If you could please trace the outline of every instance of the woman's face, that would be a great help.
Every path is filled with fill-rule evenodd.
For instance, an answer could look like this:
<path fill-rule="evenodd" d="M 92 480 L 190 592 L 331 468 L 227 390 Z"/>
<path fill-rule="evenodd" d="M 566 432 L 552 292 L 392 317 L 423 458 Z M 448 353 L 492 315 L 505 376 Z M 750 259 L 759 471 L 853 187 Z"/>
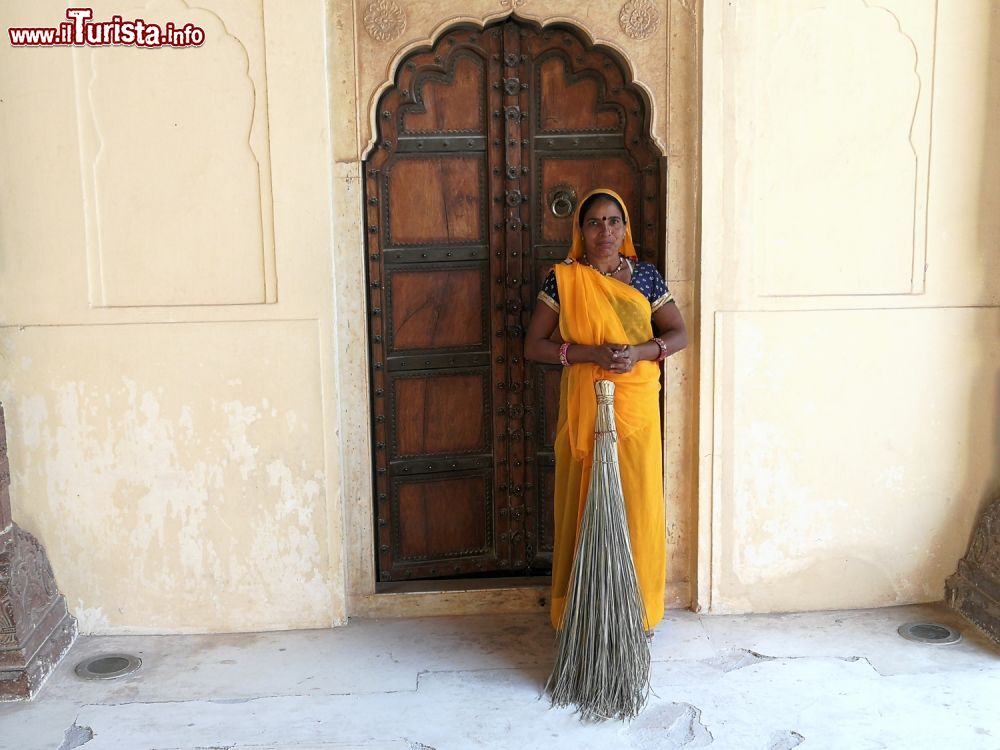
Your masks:
<path fill-rule="evenodd" d="M 625 235 L 625 222 L 621 211 L 616 202 L 607 198 L 600 198 L 591 205 L 584 215 L 582 230 L 585 252 L 591 257 L 605 257 L 617 255 L 623 243 Z"/>

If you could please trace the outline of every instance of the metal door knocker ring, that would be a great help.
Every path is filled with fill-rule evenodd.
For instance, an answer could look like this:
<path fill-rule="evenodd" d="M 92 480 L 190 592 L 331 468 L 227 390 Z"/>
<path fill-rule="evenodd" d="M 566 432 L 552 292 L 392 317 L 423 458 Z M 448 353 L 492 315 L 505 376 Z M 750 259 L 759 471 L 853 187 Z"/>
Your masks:
<path fill-rule="evenodd" d="M 565 218 L 571 216 L 574 211 L 577 197 L 575 191 L 565 186 L 558 186 L 549 195 L 550 210 L 553 215 L 559 218 Z"/>

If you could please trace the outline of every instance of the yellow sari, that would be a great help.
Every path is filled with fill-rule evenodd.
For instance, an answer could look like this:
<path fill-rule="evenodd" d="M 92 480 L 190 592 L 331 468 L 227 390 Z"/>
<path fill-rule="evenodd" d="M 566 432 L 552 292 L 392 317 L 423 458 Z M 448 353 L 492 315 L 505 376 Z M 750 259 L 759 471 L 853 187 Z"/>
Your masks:
<path fill-rule="evenodd" d="M 609 379 L 615 382 L 615 417 L 617 422 L 619 463 L 634 564 L 645 609 L 647 630 L 661 620 L 664 612 L 665 570 L 665 530 L 659 402 L 659 365 L 651 361 L 639 361 L 629 373 L 612 373 L 588 362 L 563 368 L 556 438 L 555 516 L 551 620 L 557 629 L 561 622 L 592 466 L 596 409 L 595 380 Z M 554 267 L 559 295 L 559 330 L 564 341 L 585 345 L 646 343 L 653 337 L 650 302 L 632 286 L 604 276 L 589 266 L 576 262 L 582 254 L 583 243 L 578 221 L 574 215 L 572 245 L 567 261 Z M 621 253 L 636 257 L 626 212 L 626 234 Z M 617 196 L 611 190 L 593 191 Z"/>

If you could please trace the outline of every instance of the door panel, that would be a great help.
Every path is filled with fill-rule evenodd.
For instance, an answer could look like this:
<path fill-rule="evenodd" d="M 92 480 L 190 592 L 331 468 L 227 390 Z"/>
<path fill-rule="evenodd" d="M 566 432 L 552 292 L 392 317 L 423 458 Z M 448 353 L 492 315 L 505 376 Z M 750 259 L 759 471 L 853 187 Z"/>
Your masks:
<path fill-rule="evenodd" d="M 391 270 L 386 273 L 386 299 L 390 318 L 389 347 L 391 354 L 411 350 L 462 348 L 486 348 L 488 344 L 483 302 L 488 298 L 488 277 L 483 266 L 462 266 L 452 264 L 422 267 L 412 270 Z"/>
<path fill-rule="evenodd" d="M 561 50 L 553 50 L 540 56 L 535 62 L 538 79 L 538 133 L 585 132 L 621 132 L 622 118 L 618 105 L 604 103 L 602 95 L 606 87 L 602 78 L 596 72 L 588 70 L 579 74 L 574 73 L 570 62 Z"/>
<path fill-rule="evenodd" d="M 463 51 L 449 58 L 449 67 L 441 73 L 436 73 L 429 69 L 417 79 L 414 99 L 419 105 L 404 109 L 401 119 L 403 132 L 414 133 L 457 132 L 484 133 L 486 120 L 485 113 L 485 100 L 486 88 L 484 60 L 478 55 Z"/>
<path fill-rule="evenodd" d="M 490 445 L 488 426 L 492 420 L 485 408 L 489 389 L 487 372 L 476 373 L 420 371 L 422 372 L 392 377 L 393 396 L 391 405 L 395 438 L 392 442 L 391 458 L 396 459 L 488 452 Z M 456 403 L 462 405 L 461 411 L 455 408 Z"/>
<path fill-rule="evenodd" d="M 484 499 L 488 497 L 490 480 L 488 473 L 483 472 L 478 474 L 443 478 L 429 477 L 397 483 L 399 554 L 404 561 L 423 561 L 486 552 L 491 534 L 491 511 Z"/>
<path fill-rule="evenodd" d="M 561 368 L 550 368 L 540 369 L 539 376 L 541 381 L 536 390 L 540 397 L 538 401 L 538 424 L 541 429 L 539 441 L 542 447 L 551 451 L 555 440 L 560 390 Z"/>
<path fill-rule="evenodd" d="M 428 244 L 477 243 L 485 242 L 484 158 L 480 155 L 448 156 L 432 158 L 403 158 L 384 171 L 386 184 L 386 211 L 389 218 L 386 247 Z"/>
<path fill-rule="evenodd" d="M 565 255 L 571 236 L 571 212 L 579 198 L 594 186 L 609 186 L 623 195 L 630 210 L 636 243 L 647 258 L 663 263 L 663 177 L 659 152 L 649 136 L 649 109 L 620 62 L 609 50 L 591 47 L 571 29 L 507 20 L 480 30 L 458 26 L 404 60 L 377 106 L 378 138 L 364 166 L 365 227 L 367 236 L 377 561 L 379 581 L 478 575 L 546 574 L 552 560 L 554 443 L 561 367 L 524 361 L 523 337 L 543 276 Z"/>
<path fill-rule="evenodd" d="M 538 516 L 539 521 L 537 535 L 539 542 L 537 556 L 548 560 L 551 566 L 554 535 L 554 504 L 550 501 L 542 504 L 543 506 Z M 555 473 L 554 464 L 540 464 L 542 498 L 552 498 L 554 494 L 554 487 Z"/>
<path fill-rule="evenodd" d="M 391 486 L 391 515 L 393 522 L 385 537 L 392 542 L 381 547 L 381 553 L 391 555 L 395 565 L 387 571 L 400 577 L 436 577 L 488 570 L 495 565 L 493 551 L 495 546 L 494 513 L 492 498 L 492 469 L 478 471 L 393 479 Z"/>

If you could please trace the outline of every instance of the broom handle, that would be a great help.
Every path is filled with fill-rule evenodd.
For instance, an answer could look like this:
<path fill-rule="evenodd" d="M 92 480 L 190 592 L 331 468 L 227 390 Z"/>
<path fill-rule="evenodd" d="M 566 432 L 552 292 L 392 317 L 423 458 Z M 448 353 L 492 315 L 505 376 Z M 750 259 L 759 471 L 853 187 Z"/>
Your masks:
<path fill-rule="evenodd" d="M 597 396 L 597 409 L 595 419 L 595 436 L 599 434 L 608 434 L 616 443 L 616 425 L 614 417 L 614 403 L 615 385 L 613 381 L 604 379 L 595 382 L 595 389 Z"/>

